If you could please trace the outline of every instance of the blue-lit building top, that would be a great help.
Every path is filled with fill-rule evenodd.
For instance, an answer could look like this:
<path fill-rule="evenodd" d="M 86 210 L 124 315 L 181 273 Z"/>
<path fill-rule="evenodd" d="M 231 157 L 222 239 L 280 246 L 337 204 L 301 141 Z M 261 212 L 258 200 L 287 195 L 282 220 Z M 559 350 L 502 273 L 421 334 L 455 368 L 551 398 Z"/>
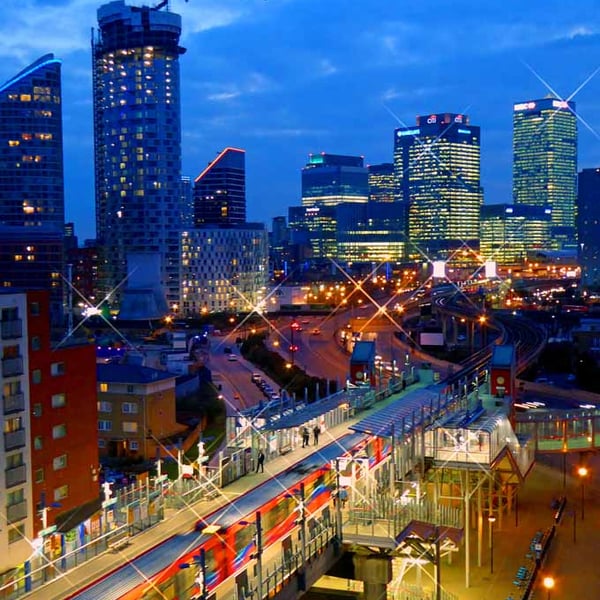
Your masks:
<path fill-rule="evenodd" d="M 552 221 L 552 211 L 550 207 L 543 207 L 507 204 L 482 205 L 481 214 L 480 252 L 483 261 L 494 261 L 501 266 L 523 265 L 526 260 L 528 251 L 543 251 L 549 247 Z"/>
<path fill-rule="evenodd" d="M 246 222 L 245 150 L 229 147 L 221 151 L 196 178 L 194 182 L 194 221 L 196 226 L 207 224 L 241 224 Z"/>
<path fill-rule="evenodd" d="M 581 269 L 581 279 L 583 288 L 600 290 L 600 167 L 585 169 L 581 170 L 578 177 L 578 210 L 577 214 L 578 246 L 578 258 Z"/>
<path fill-rule="evenodd" d="M 480 211 L 483 195 L 480 180 L 480 128 L 470 124 L 467 114 L 441 113 L 417 117 L 416 126 L 396 129 L 394 133 L 394 156 L 395 182 L 399 200 L 406 205 L 408 226 L 408 257 L 416 259 L 449 259 L 461 247 L 478 248 Z"/>
<path fill-rule="evenodd" d="M 166 3 L 155 7 L 126 5 L 123 0 L 116 0 L 100 7 L 97 12 L 98 30 L 92 40 L 93 68 L 93 97 L 97 236 L 100 247 L 105 249 L 101 270 L 102 292 L 106 293 L 114 289 L 126 276 L 127 254 L 154 252 L 160 256 L 161 283 L 170 304 L 178 302 L 179 286 L 179 236 L 182 215 L 181 162 L 180 81 L 179 57 L 185 50 L 178 45 L 181 31 L 181 17 L 175 13 L 158 9 Z"/>
<path fill-rule="evenodd" d="M 64 200 L 61 62 L 49 53 L 34 62 L 0 87 L 0 224 L 33 227 L 43 225 L 61 232 L 64 230 Z"/>
<path fill-rule="evenodd" d="M 323 153 L 309 155 L 309 159 L 301 174 L 302 196 L 302 206 L 309 206 L 319 205 L 324 206 L 333 206 L 342 202 L 367 202 L 369 194 L 368 170 L 364 165 L 364 157 L 349 156 Z"/>
<path fill-rule="evenodd" d="M 553 231 L 552 230 L 553 249 L 557 250 L 575 248 L 576 240 L 577 153 L 577 121 L 574 102 L 549 97 L 543 99 L 520 102 L 513 105 L 513 203 L 535 206 L 551 206 Z"/>

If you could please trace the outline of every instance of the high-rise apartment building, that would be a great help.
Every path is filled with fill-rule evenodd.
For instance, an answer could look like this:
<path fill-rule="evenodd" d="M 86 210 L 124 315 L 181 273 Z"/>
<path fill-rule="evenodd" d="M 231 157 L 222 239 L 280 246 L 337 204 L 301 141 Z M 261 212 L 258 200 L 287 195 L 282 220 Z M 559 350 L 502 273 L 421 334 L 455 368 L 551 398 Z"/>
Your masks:
<path fill-rule="evenodd" d="M 105 249 L 101 273 L 103 294 L 113 290 L 126 276 L 128 253 L 157 253 L 160 258 L 161 283 L 169 304 L 178 302 L 179 286 L 179 237 L 182 208 L 181 163 L 180 80 L 179 57 L 185 50 L 179 46 L 182 17 L 172 12 L 160 10 L 164 3 L 155 7 L 126 5 L 123 0 L 116 0 L 100 7 L 97 12 L 98 30 L 92 40 L 96 207 L 97 234 L 99 247 Z"/>
<path fill-rule="evenodd" d="M 474 250 L 478 249 L 480 213 L 483 197 L 480 181 L 480 127 L 470 125 L 468 115 L 445 113 L 417 117 L 416 126 L 396 129 L 394 135 L 394 154 L 395 176 L 399 197 L 405 204 L 407 211 L 408 238 L 407 251 L 409 257 L 415 259 L 425 258 L 442 260 L 456 258 L 454 252 L 465 245 Z"/>
<path fill-rule="evenodd" d="M 575 114 L 575 102 L 548 97 L 543 99 L 516 103 L 513 107 L 513 203 L 534 206 L 549 206 L 552 211 L 551 247 L 556 250 L 575 248 L 576 240 L 577 152 L 577 120 Z"/>
<path fill-rule="evenodd" d="M 396 193 L 394 171 L 394 163 L 380 163 L 382 164 L 368 165 L 369 200 L 380 202 L 394 202 L 396 199 Z"/>
<path fill-rule="evenodd" d="M 0 87 L 0 225 L 3 231 L 0 243 L 0 287 L 10 287 L 43 288 L 51 291 L 51 312 L 53 322 L 59 321 L 62 311 L 64 260 L 63 244 L 64 226 L 64 199 L 61 62 L 49 53 L 34 62 Z"/>
<path fill-rule="evenodd" d="M 583 169 L 578 175 L 578 209 L 577 213 L 578 255 L 581 272 L 582 287 L 596 290 L 600 289 L 600 167 L 596 168 Z"/>
<path fill-rule="evenodd" d="M 48 291 L 23 292 L 2 290 L 0 294 L 0 386 L 2 390 L 3 438 L 0 447 L 0 469 L 3 473 L 3 481 L 0 487 L 0 511 L 3 523 L 0 529 L 0 574 L 28 560 L 27 567 L 33 571 L 45 565 L 46 542 L 53 535 L 55 519 L 60 516 L 72 516 L 72 526 L 90 515 L 82 508 L 96 500 L 99 495 L 96 387 L 96 365 L 95 346 L 87 343 L 52 345 L 49 322 Z M 42 552 L 31 552 L 36 542 Z"/>
<path fill-rule="evenodd" d="M 195 179 L 193 192 L 194 198 L 194 221 L 196 227 L 205 224 L 220 225 L 242 224 L 246 222 L 245 150 L 228 147 L 221 151 Z"/>
<path fill-rule="evenodd" d="M 332 206 L 344 202 L 367 202 L 369 195 L 368 170 L 364 166 L 364 157 L 348 156 L 322 153 L 320 154 L 310 154 L 308 162 L 302 169 L 301 179 L 302 191 L 302 206 Z"/>

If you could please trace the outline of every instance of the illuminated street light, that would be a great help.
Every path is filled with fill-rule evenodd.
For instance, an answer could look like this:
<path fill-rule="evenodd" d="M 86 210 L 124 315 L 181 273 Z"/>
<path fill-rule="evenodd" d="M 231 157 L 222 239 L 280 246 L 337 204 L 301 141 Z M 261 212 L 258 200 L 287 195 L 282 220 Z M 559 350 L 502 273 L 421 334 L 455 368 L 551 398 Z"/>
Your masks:
<path fill-rule="evenodd" d="M 550 600 L 551 596 L 551 591 L 554 587 L 555 586 L 555 582 L 554 578 L 550 576 L 546 576 L 543 580 L 543 585 L 544 587 L 547 591 L 547 600 Z"/>
<path fill-rule="evenodd" d="M 488 517 L 488 521 L 490 525 L 490 573 L 493 574 L 494 556 L 494 524 L 497 518 L 491 514 Z"/>
<path fill-rule="evenodd" d="M 581 480 L 581 519 L 583 522 L 584 518 L 585 493 L 585 479 L 588 474 L 588 469 L 584 466 L 578 467 L 577 473 Z"/>

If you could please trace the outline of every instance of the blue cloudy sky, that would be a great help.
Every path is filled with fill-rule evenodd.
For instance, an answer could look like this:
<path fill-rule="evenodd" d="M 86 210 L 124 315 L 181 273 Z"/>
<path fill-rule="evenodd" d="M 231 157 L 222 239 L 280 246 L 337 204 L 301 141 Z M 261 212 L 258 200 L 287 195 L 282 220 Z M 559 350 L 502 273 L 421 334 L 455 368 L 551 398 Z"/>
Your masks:
<path fill-rule="evenodd" d="M 194 176 L 226 145 L 247 149 L 248 219 L 269 223 L 274 216 L 287 214 L 287 207 L 300 202 L 300 169 L 310 151 L 364 155 L 367 163 L 391 161 L 394 127 L 414 123 L 415 115 L 433 112 L 466 112 L 482 130 L 482 182 L 487 203 L 511 201 L 512 103 L 545 96 L 550 88 L 565 99 L 575 92 L 579 121 L 579 168 L 600 166 L 600 22 L 597 0 L 531 0 L 527 1 L 431 0 L 404 3 L 399 0 L 188 0 L 171 0 L 171 9 L 183 16 L 184 33 L 181 43 L 189 49 L 182 59 L 183 174 Z M 93 170 L 90 33 L 96 22 L 97 0 L 1 0 L 0 5 L 0 81 L 6 81 L 26 65 L 49 51 L 63 60 L 65 159 L 67 219 L 75 221 L 79 238 L 94 237 Z"/>

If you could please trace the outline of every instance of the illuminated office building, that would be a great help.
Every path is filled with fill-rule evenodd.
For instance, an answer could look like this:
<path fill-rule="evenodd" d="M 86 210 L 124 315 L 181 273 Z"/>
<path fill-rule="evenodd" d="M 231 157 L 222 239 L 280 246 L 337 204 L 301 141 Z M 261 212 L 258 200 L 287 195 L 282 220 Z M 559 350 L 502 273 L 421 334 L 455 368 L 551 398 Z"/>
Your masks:
<path fill-rule="evenodd" d="M 395 129 L 394 138 L 394 155 L 395 177 L 400 199 L 405 205 L 407 212 L 408 237 L 407 248 L 408 257 L 412 259 L 451 259 L 459 248 L 467 246 L 475 251 L 478 247 L 480 212 L 483 194 L 480 182 L 480 128 L 469 124 L 468 115 L 443 113 L 417 117 L 416 126 Z"/>
<path fill-rule="evenodd" d="M 368 169 L 364 167 L 364 158 L 360 157 L 322 153 L 320 154 L 310 154 L 308 162 L 302 169 L 301 179 L 302 191 L 302 206 L 332 206 L 344 202 L 353 202 L 362 203 L 367 202 L 369 195 Z"/>
<path fill-rule="evenodd" d="M 495 261 L 500 266 L 522 265 L 526 260 L 528 250 L 546 250 L 552 221 L 552 210 L 548 207 L 543 207 L 507 204 L 482 205 L 481 214 L 480 252 L 483 260 Z"/>
<path fill-rule="evenodd" d="M 369 200 L 381 202 L 394 202 L 396 199 L 396 195 L 394 171 L 394 167 L 393 163 L 381 163 L 383 164 L 368 165 Z"/>
<path fill-rule="evenodd" d="M 600 168 L 590 168 L 581 170 L 578 177 L 578 217 L 577 221 L 578 243 L 578 255 L 581 271 L 582 287 L 600 290 Z"/>
<path fill-rule="evenodd" d="M 61 62 L 49 53 L 34 62 L 0 87 L 0 224 L 2 231 L 0 238 L 0 286 L 7 288 L 21 286 L 25 289 L 40 288 L 50 290 L 50 312 L 54 323 L 62 316 L 64 260 L 64 201 Z"/>
<path fill-rule="evenodd" d="M 366 204 L 358 204 L 346 203 L 336 206 L 337 235 L 336 240 L 337 256 L 346 263 L 366 263 L 399 262 L 403 260 L 405 248 L 404 223 L 403 214 L 399 213 L 395 204 L 388 202 L 371 201 Z"/>
<path fill-rule="evenodd" d="M 218 224 L 222 225 L 241 224 L 246 222 L 245 150 L 228 147 L 221 151 L 196 178 L 194 182 L 194 218 L 195 226 L 206 224 Z"/>
<path fill-rule="evenodd" d="M 302 206 L 288 207 L 288 223 L 293 239 L 298 239 L 299 232 L 304 232 L 305 238 L 311 249 L 310 261 L 314 263 L 326 262 L 337 257 L 336 228 L 336 206 L 322 205 L 324 206 Z"/>
<path fill-rule="evenodd" d="M 539 100 L 521 102 L 514 105 L 513 110 L 513 203 L 534 206 L 549 206 L 552 211 L 552 250 L 575 249 L 576 239 L 577 150 L 577 120 L 575 114 L 575 103 L 550 97 Z"/>
<path fill-rule="evenodd" d="M 92 40 L 93 66 L 93 97 L 97 234 L 99 246 L 105 249 L 101 273 L 103 294 L 113 290 L 124 278 L 127 272 L 127 254 L 132 253 L 156 253 L 160 260 L 161 285 L 170 304 L 178 302 L 179 284 L 179 238 L 182 210 L 181 165 L 180 80 L 179 57 L 185 50 L 179 46 L 182 18 L 173 12 L 160 10 L 164 2 L 155 7 L 126 5 L 123 0 L 116 0 L 100 7 L 97 12 L 98 30 Z"/>

